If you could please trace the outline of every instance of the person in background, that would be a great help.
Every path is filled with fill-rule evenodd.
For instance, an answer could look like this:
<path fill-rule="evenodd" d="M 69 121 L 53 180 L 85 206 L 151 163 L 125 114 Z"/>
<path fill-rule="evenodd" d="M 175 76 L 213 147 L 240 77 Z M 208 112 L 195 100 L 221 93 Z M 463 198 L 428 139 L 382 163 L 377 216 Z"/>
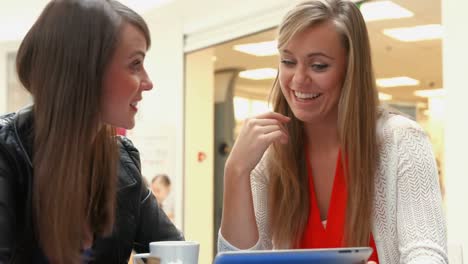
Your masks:
<path fill-rule="evenodd" d="M 224 206 L 218 244 L 219 251 L 246 249 L 322 248 L 364 246 L 374 248 L 370 261 L 386 264 L 403 263 L 448 263 L 446 228 L 434 155 L 428 137 L 417 123 L 403 116 L 380 107 L 372 66 L 370 44 L 365 22 L 357 6 L 349 0 L 310 0 L 298 4 L 288 12 L 280 24 L 278 38 L 279 72 L 272 90 L 273 111 L 247 119 L 225 164 Z"/>
<path fill-rule="evenodd" d="M 141 181 L 139 153 L 128 139 L 116 136 L 115 127 L 130 129 L 134 127 L 136 113 L 144 92 L 152 89 L 153 85 L 144 67 L 145 55 L 151 43 L 148 27 L 142 17 L 129 8 L 114 0 L 51 0 L 22 41 L 17 54 L 17 72 L 20 81 L 33 96 L 34 105 L 0 117 L 0 263 L 126 263 L 133 248 L 137 252 L 149 252 L 149 242 L 164 240 L 184 240 L 183 236 L 162 211 L 153 195 Z"/>
<path fill-rule="evenodd" d="M 169 177 L 165 174 L 159 174 L 155 176 L 154 176 L 151 182 L 151 189 L 157 200 L 160 205 L 161 206 L 166 199 L 170 193 L 171 189 L 171 181 Z"/>
<path fill-rule="evenodd" d="M 159 204 L 160 208 L 166 209 L 163 205 L 164 202 L 169 195 L 171 191 L 171 181 L 167 174 L 159 174 L 155 176 L 154 176 L 151 182 L 151 189 Z M 173 214 L 171 211 L 165 210 L 165 211 L 169 218 L 173 221 L 174 219 Z"/>

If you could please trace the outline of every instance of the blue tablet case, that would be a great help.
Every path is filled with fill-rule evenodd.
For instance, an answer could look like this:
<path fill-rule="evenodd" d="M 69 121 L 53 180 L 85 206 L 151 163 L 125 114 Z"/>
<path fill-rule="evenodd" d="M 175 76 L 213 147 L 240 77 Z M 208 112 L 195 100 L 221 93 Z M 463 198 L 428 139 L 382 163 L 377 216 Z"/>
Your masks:
<path fill-rule="evenodd" d="M 215 264 L 292 264 L 314 264 L 318 263 L 341 264 L 357 264 L 366 263 L 372 252 L 372 248 L 368 247 L 361 247 L 357 248 L 346 248 L 324 249 L 296 250 L 284 250 L 262 251 L 243 251 L 223 252 L 218 254 L 215 259 Z"/>

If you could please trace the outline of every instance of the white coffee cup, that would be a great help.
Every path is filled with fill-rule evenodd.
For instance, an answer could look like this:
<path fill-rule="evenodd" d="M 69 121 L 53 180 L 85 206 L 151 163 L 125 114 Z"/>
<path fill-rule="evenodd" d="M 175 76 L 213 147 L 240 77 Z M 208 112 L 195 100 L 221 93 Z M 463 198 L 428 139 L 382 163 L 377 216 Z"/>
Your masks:
<path fill-rule="evenodd" d="M 134 255 L 134 263 L 145 263 L 140 259 L 151 257 L 155 257 L 160 259 L 160 264 L 198 264 L 199 247 L 199 243 L 194 241 L 160 241 L 156 242 L 151 242 L 149 246 L 150 248 L 150 253 L 138 254 Z"/>

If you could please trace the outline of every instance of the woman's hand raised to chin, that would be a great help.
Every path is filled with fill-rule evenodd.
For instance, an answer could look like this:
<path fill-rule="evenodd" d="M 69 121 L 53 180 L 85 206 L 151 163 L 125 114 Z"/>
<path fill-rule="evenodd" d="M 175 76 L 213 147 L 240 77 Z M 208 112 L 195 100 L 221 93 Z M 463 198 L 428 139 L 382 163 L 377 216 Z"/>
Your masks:
<path fill-rule="evenodd" d="M 244 124 L 228 158 L 226 164 L 226 168 L 232 169 L 236 175 L 249 175 L 258 163 L 269 146 L 274 142 L 278 142 L 284 144 L 288 143 L 288 135 L 285 124 L 289 122 L 291 118 L 275 112 L 269 112 L 250 118 L 246 119 Z"/>
<path fill-rule="evenodd" d="M 270 112 L 246 120 L 234 145 L 226 162 L 225 168 L 224 185 L 223 214 L 221 224 L 221 235 L 232 245 L 240 249 L 248 249 L 255 245 L 259 238 L 254 212 L 253 201 L 250 183 L 250 174 L 262 157 L 266 150 L 273 142 L 277 142 L 285 144 L 288 142 L 288 135 L 284 125 L 291 119 L 278 113 Z"/>

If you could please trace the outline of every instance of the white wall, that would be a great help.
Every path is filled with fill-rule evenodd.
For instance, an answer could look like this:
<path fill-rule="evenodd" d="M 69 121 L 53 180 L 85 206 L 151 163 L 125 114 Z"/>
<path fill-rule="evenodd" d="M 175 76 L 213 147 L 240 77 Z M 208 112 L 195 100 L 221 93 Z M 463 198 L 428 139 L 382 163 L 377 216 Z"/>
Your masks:
<path fill-rule="evenodd" d="M 184 1 L 191 7 L 186 10 L 195 10 L 195 12 L 189 11 L 184 17 L 184 33 L 186 36 L 185 50 L 190 51 L 216 44 L 277 26 L 283 16 L 285 11 L 297 0 L 291 0 L 287 1 L 283 0 L 270 1 L 262 0 L 251 1 L 247 0 L 227 1 L 199 0 L 201 1 Z"/>
<path fill-rule="evenodd" d="M 0 42 L 0 115 L 6 113 L 7 111 L 7 87 L 8 83 L 7 72 L 7 54 L 11 52 L 16 52 L 19 46 L 19 41 L 8 41 L 6 42 Z"/>
<path fill-rule="evenodd" d="M 466 77 L 468 74 L 468 52 L 466 51 L 468 46 L 468 37 L 463 26 L 468 24 L 468 18 L 465 11 L 468 10 L 468 2 L 464 0 L 451 0 L 449 1 L 442 1 L 442 18 L 445 29 L 445 35 L 443 41 L 443 72 L 444 88 L 446 89 L 445 104 L 446 108 L 445 125 L 445 159 L 446 181 L 446 199 L 448 222 L 448 233 L 450 243 L 455 244 L 462 243 L 464 248 L 464 256 L 468 258 L 468 169 L 466 165 L 468 161 L 466 153 L 468 149 L 468 109 L 466 108 L 468 96 L 468 83 Z"/>
<path fill-rule="evenodd" d="M 251 19 L 253 15 L 262 15 L 270 13 L 276 13 L 282 9 L 284 12 L 286 7 L 297 1 L 298 0 L 278 0 L 274 1 L 268 0 L 257 0 L 253 1 L 249 0 L 239 0 L 235 1 L 219 0 L 199 0 L 195 1 L 189 0 L 182 0 L 184 8 L 184 27 L 185 33 L 191 33 L 205 31 L 208 29 L 214 29 L 220 25 L 226 25 L 232 23 L 237 23 L 242 20 Z M 255 27 L 255 25 L 251 25 L 251 27 Z"/>
<path fill-rule="evenodd" d="M 185 141 L 184 192 L 185 196 L 184 203 L 184 230 L 186 239 L 200 241 L 200 252 L 199 263 L 211 263 L 213 254 L 214 200 L 214 89 L 214 66 L 212 61 L 213 49 L 206 49 L 186 55 L 186 63 L 185 118 Z"/>

